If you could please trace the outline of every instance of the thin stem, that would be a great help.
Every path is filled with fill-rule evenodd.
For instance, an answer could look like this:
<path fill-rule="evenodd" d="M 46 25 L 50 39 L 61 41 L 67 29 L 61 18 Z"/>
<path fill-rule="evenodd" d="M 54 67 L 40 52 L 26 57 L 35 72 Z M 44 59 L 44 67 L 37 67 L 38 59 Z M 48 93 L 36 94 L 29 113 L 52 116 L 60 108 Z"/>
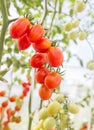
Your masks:
<path fill-rule="evenodd" d="M 50 27 L 49 31 L 50 29 L 48 36 L 49 38 L 52 30 L 52 27 L 55 16 L 57 12 L 56 11 L 57 4 L 57 0 L 55 0 L 55 7 L 52 19 L 50 26 Z"/>
<path fill-rule="evenodd" d="M 32 98 L 31 100 L 32 97 L 30 92 L 29 102 L 28 107 L 29 120 L 28 129 L 29 130 L 31 130 L 32 118 L 33 117 L 30 117 L 31 110 L 31 106 Z"/>
<path fill-rule="evenodd" d="M 0 8 L 1 6 L 1 10 L 3 21 L 3 23 L 0 37 L 0 65 L 1 67 L 1 62 L 3 53 L 4 43 L 5 35 L 8 25 L 8 16 L 7 11 L 6 0 L 0 0 L 0 6 L 1 4 Z"/>
<path fill-rule="evenodd" d="M 42 108 L 43 100 L 40 100 L 40 105 L 39 109 L 41 109 Z"/>
<path fill-rule="evenodd" d="M 45 0 L 45 10 L 44 15 L 42 20 L 41 25 L 43 25 L 45 20 L 48 13 L 47 5 L 48 1 L 49 0 Z"/>

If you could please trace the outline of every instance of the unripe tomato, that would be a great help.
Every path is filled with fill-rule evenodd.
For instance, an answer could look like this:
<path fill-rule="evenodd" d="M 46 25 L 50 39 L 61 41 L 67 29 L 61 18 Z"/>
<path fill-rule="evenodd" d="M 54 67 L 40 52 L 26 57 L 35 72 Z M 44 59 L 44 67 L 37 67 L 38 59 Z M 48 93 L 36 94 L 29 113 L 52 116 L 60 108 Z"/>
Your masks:
<path fill-rule="evenodd" d="M 72 23 L 72 28 L 75 28 L 79 26 L 79 20 L 73 20 Z"/>
<path fill-rule="evenodd" d="M 18 41 L 17 46 L 19 50 L 25 50 L 30 47 L 31 43 L 28 38 L 26 33 L 25 35 L 24 35 L 18 39 Z"/>
<path fill-rule="evenodd" d="M 35 130 L 42 130 L 40 129 L 44 130 L 43 127 L 43 120 L 40 120 L 39 122 L 34 129 Z"/>
<path fill-rule="evenodd" d="M 39 95 L 42 100 L 48 100 L 52 95 L 52 91 L 49 89 L 43 84 L 40 88 L 39 91 Z"/>
<path fill-rule="evenodd" d="M 94 60 L 90 60 L 87 64 L 87 68 L 90 70 L 94 70 Z"/>
<path fill-rule="evenodd" d="M 53 117 L 49 117 L 45 119 L 43 125 L 44 129 L 46 130 L 50 130 L 55 127 L 55 119 Z"/>
<path fill-rule="evenodd" d="M 69 39 L 74 40 L 77 38 L 78 34 L 77 32 L 71 32 L 69 35 Z"/>
<path fill-rule="evenodd" d="M 76 6 L 76 10 L 77 12 L 81 12 L 84 11 L 84 10 L 86 6 L 87 5 L 83 2 L 79 1 L 77 1 Z"/>
<path fill-rule="evenodd" d="M 63 63 L 64 59 L 64 57 L 62 51 L 57 47 L 50 47 L 49 51 L 48 49 L 47 58 L 48 62 L 50 65 L 50 66 L 54 67 L 58 67 Z"/>
<path fill-rule="evenodd" d="M 68 104 L 68 109 L 71 113 L 76 114 L 79 112 L 79 109 L 77 105 L 72 103 L 70 104 Z"/>
<path fill-rule="evenodd" d="M 30 27 L 30 21 L 26 18 L 20 18 L 18 19 L 14 22 L 13 23 L 10 27 L 10 36 L 13 38 L 19 38 L 23 35 L 29 31 Z"/>
<path fill-rule="evenodd" d="M 43 66 L 47 61 L 47 59 L 46 54 L 41 53 L 37 53 L 33 55 L 30 60 L 30 66 L 35 68 L 39 68 Z"/>
<path fill-rule="evenodd" d="M 64 28 L 66 32 L 67 31 L 68 32 L 72 30 L 72 23 L 70 22 L 66 24 Z"/>
<path fill-rule="evenodd" d="M 47 110 L 50 115 L 54 115 L 58 113 L 60 111 L 61 107 L 60 103 L 56 102 L 58 101 L 54 101 L 52 102 L 48 105 Z"/>
<path fill-rule="evenodd" d="M 55 89 L 55 88 L 59 87 L 60 84 L 62 79 L 60 74 L 55 72 L 51 72 L 45 77 L 45 81 L 44 82 L 47 87 L 47 88 L 51 89 Z"/>
<path fill-rule="evenodd" d="M 45 77 L 49 74 L 50 70 L 49 69 L 45 67 L 42 67 L 40 68 L 36 71 L 35 78 L 38 83 L 44 83 Z"/>
<path fill-rule="evenodd" d="M 55 100 L 59 102 L 59 103 L 63 103 L 65 100 L 65 98 L 63 94 L 57 94 L 55 98 Z"/>
<path fill-rule="evenodd" d="M 81 40 L 85 40 L 87 36 L 87 33 L 85 31 L 81 31 L 79 34 L 79 39 Z"/>
<path fill-rule="evenodd" d="M 43 37 L 44 33 L 45 32 L 43 27 L 41 25 L 37 24 L 37 25 L 32 26 L 32 28 L 31 28 L 28 36 L 30 41 L 32 42 L 36 42 L 37 41 Z"/>
<path fill-rule="evenodd" d="M 33 48 L 38 52 L 42 52 L 43 53 L 47 51 L 51 46 L 51 41 L 49 39 L 42 37 L 42 38 L 37 41 L 38 42 L 32 43 Z"/>
<path fill-rule="evenodd" d="M 45 107 L 40 110 L 38 116 L 39 114 L 39 119 L 44 119 L 48 117 L 47 107 L 46 109 Z"/>

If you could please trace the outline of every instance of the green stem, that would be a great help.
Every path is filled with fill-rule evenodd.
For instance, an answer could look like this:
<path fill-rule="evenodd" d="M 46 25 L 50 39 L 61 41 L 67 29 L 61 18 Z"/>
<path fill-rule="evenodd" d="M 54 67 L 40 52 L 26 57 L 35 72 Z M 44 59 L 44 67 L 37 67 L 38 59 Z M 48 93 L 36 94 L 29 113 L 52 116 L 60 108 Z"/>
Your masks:
<path fill-rule="evenodd" d="M 0 8 L 1 6 L 1 10 L 3 21 L 3 23 L 0 37 L 0 65 L 1 67 L 1 62 L 3 53 L 4 43 L 5 35 L 8 25 L 8 16 L 7 11 L 6 0 L 0 0 L 0 6 L 1 4 Z"/>
<path fill-rule="evenodd" d="M 42 108 L 43 100 L 40 100 L 40 105 L 39 109 L 41 109 Z"/>
<path fill-rule="evenodd" d="M 32 118 L 33 117 L 30 117 L 31 112 L 31 108 L 32 96 L 30 92 L 29 102 L 28 107 L 29 120 L 28 129 L 29 130 L 31 130 Z"/>

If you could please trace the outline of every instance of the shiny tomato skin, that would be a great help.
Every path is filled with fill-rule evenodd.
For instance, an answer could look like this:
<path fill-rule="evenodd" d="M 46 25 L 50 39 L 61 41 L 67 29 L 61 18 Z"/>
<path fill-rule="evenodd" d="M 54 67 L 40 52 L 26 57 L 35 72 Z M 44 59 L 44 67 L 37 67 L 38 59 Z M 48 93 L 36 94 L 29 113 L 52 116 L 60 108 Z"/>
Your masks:
<path fill-rule="evenodd" d="M 29 32 L 30 26 L 30 21 L 26 18 L 21 18 L 17 19 L 15 22 L 14 21 L 10 27 L 10 36 L 15 39 L 19 38 L 26 33 Z"/>
<path fill-rule="evenodd" d="M 50 99 L 50 98 L 52 95 L 52 91 L 49 89 L 43 84 L 40 88 L 39 91 L 39 95 L 42 100 L 46 100 Z"/>
<path fill-rule="evenodd" d="M 40 25 L 39 24 L 32 26 L 32 28 L 30 30 L 29 34 L 28 35 L 29 39 L 31 42 L 35 42 L 41 38 L 43 37 L 44 33 L 45 32 L 43 27 Z"/>
<path fill-rule="evenodd" d="M 39 68 L 43 66 L 47 61 L 47 59 L 46 54 L 42 53 L 37 53 L 33 55 L 30 60 L 30 66 L 35 68 Z"/>
<path fill-rule="evenodd" d="M 32 43 L 32 45 L 35 50 L 35 51 L 43 53 L 48 51 L 47 50 L 51 47 L 51 41 L 47 38 L 42 37 L 41 39 L 34 43 Z"/>
<path fill-rule="evenodd" d="M 58 66 L 62 65 L 63 61 L 64 61 L 64 57 L 62 51 L 57 47 L 50 47 L 47 54 L 48 64 L 49 62 L 50 66 L 55 67 L 60 67 Z"/>
<path fill-rule="evenodd" d="M 47 88 L 51 89 L 55 89 L 55 88 L 59 87 L 59 86 L 61 82 L 62 78 L 60 74 L 55 72 L 50 72 L 45 78 L 44 84 L 48 87 Z"/>
<path fill-rule="evenodd" d="M 44 83 L 45 78 L 50 72 L 50 70 L 49 69 L 45 67 L 42 67 L 40 68 L 36 71 L 35 78 L 37 82 L 41 84 Z"/>
<path fill-rule="evenodd" d="M 25 35 L 24 35 L 18 39 L 18 41 L 17 46 L 19 50 L 25 50 L 29 48 L 31 44 L 31 43 L 28 38 L 26 33 Z"/>

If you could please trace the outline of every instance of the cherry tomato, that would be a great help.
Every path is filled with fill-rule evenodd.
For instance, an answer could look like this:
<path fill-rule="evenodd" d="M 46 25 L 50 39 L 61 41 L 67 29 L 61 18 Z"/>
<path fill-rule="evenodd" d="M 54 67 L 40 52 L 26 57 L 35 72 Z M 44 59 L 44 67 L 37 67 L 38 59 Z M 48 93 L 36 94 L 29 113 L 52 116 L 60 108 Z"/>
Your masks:
<path fill-rule="evenodd" d="M 31 43 L 28 38 L 26 33 L 25 35 L 24 35 L 18 39 L 18 44 L 17 45 L 19 50 L 25 50 L 30 47 Z"/>
<path fill-rule="evenodd" d="M 83 125 L 80 129 L 81 130 L 87 130 L 88 128 L 88 126 L 87 125 Z"/>
<path fill-rule="evenodd" d="M 30 60 L 30 66 L 35 68 L 39 68 L 43 66 L 47 61 L 46 54 L 41 53 L 37 53 L 33 55 Z"/>
<path fill-rule="evenodd" d="M 8 101 L 4 101 L 2 104 L 3 109 L 4 108 L 8 106 Z"/>
<path fill-rule="evenodd" d="M 0 90 L 0 96 L 5 96 L 5 92 L 6 93 L 3 89 L 1 92 Z"/>
<path fill-rule="evenodd" d="M 52 67 L 56 67 L 60 66 L 63 62 L 64 61 L 64 57 L 62 51 L 57 47 L 50 47 L 50 49 L 49 49 L 47 54 L 48 62 Z"/>
<path fill-rule="evenodd" d="M 48 100 L 52 95 L 52 91 L 49 89 L 43 84 L 40 88 L 39 91 L 39 95 L 42 100 Z"/>
<path fill-rule="evenodd" d="M 14 22 L 13 23 L 10 27 L 10 35 L 11 37 L 17 39 L 15 38 L 19 38 L 24 34 L 29 31 L 30 27 L 30 21 L 26 18 L 20 18 L 18 19 Z"/>
<path fill-rule="evenodd" d="M 60 84 L 62 79 L 60 74 L 55 72 L 50 72 L 45 78 L 44 84 L 48 87 L 47 88 L 51 89 L 55 89 L 55 88 L 59 87 Z"/>
<path fill-rule="evenodd" d="M 42 67 L 40 68 L 36 71 L 35 78 L 38 83 L 44 83 L 44 81 L 45 77 L 49 74 L 50 70 L 49 69 L 45 67 Z"/>
<path fill-rule="evenodd" d="M 29 36 L 29 40 L 32 42 L 34 42 L 38 40 L 43 37 L 44 33 L 44 29 L 41 25 L 37 24 L 38 25 L 35 25 L 31 28 L 28 36 Z"/>
<path fill-rule="evenodd" d="M 42 52 L 43 53 L 47 51 L 51 46 L 51 41 L 49 39 L 42 37 L 41 39 L 34 43 L 32 43 L 33 48 L 38 52 Z"/>

